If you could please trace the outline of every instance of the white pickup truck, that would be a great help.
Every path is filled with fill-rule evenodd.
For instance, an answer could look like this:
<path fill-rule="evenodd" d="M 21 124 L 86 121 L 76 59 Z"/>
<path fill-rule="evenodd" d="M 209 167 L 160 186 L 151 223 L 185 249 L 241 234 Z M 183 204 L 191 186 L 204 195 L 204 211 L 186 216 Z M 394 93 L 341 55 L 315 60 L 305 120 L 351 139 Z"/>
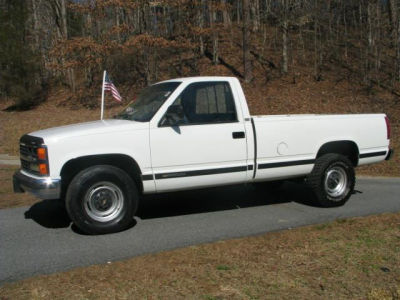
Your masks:
<path fill-rule="evenodd" d="M 136 211 L 141 194 L 183 190 L 233 184 L 273 181 L 303 177 L 315 193 L 315 197 L 321 206 L 336 206 L 344 204 L 353 192 L 355 181 L 354 167 L 361 165 L 379 162 L 390 158 L 392 151 L 389 147 L 390 129 L 388 118 L 383 114 L 331 115 L 285 115 L 251 116 L 239 80 L 231 77 L 195 77 L 175 79 L 161 82 L 145 88 L 136 101 L 113 119 L 103 120 L 36 131 L 22 137 L 20 142 L 21 169 L 14 174 L 14 192 L 30 192 L 42 199 L 64 199 L 71 220 L 84 232 L 94 234 L 115 232 L 128 228 Z"/>

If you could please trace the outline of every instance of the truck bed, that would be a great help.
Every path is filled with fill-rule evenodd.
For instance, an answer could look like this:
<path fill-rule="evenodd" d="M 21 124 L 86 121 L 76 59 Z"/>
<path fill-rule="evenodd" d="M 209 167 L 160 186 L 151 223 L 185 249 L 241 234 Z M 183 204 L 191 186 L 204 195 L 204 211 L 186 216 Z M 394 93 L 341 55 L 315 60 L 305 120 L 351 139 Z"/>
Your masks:
<path fill-rule="evenodd" d="M 313 166 L 313 162 L 321 146 L 328 142 L 336 141 L 352 141 L 357 144 L 360 156 L 367 153 L 382 153 L 387 151 L 389 142 L 381 133 L 387 129 L 384 119 L 385 114 L 351 114 L 347 115 L 335 114 L 300 114 L 298 115 L 264 115 L 252 116 L 255 126 L 257 146 L 257 164 L 262 167 L 257 172 L 256 180 L 267 178 L 277 178 L 304 175 L 310 172 Z M 381 161 L 384 155 L 359 158 L 359 165 Z"/>

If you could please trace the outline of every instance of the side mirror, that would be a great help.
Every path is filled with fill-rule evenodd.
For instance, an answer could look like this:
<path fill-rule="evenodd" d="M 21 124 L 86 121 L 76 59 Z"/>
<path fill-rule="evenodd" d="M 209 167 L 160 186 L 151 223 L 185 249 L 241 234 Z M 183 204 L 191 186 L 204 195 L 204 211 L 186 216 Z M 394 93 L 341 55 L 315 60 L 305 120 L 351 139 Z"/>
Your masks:
<path fill-rule="evenodd" d="M 164 125 L 168 125 L 172 126 L 180 124 L 184 119 L 184 113 L 183 109 L 181 105 L 173 105 L 169 106 L 165 115 L 165 120 Z"/>

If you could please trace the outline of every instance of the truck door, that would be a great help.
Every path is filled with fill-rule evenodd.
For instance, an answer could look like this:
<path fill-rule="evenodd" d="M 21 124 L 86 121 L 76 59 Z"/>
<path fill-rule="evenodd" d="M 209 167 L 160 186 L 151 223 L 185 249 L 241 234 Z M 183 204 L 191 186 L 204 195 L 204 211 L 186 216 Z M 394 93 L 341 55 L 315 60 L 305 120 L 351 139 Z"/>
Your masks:
<path fill-rule="evenodd" d="M 228 82 L 222 81 L 198 82 L 189 84 L 177 98 L 160 121 L 157 128 L 150 129 L 151 156 L 153 172 L 157 191 L 180 190 L 184 189 L 237 183 L 246 181 L 247 163 L 247 149 L 244 122 L 239 120 L 231 88 Z"/>

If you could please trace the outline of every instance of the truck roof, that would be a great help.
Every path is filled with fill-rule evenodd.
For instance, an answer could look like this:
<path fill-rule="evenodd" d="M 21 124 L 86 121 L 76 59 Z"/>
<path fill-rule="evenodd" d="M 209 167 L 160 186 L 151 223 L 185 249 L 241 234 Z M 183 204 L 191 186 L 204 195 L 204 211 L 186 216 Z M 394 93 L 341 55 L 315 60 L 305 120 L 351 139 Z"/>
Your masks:
<path fill-rule="evenodd" d="M 188 77 L 176 78 L 163 81 L 159 82 L 170 82 L 177 81 L 186 82 L 191 81 L 189 82 L 198 81 L 224 81 L 236 78 L 237 77 L 227 76 L 195 76 L 193 77 Z"/>

